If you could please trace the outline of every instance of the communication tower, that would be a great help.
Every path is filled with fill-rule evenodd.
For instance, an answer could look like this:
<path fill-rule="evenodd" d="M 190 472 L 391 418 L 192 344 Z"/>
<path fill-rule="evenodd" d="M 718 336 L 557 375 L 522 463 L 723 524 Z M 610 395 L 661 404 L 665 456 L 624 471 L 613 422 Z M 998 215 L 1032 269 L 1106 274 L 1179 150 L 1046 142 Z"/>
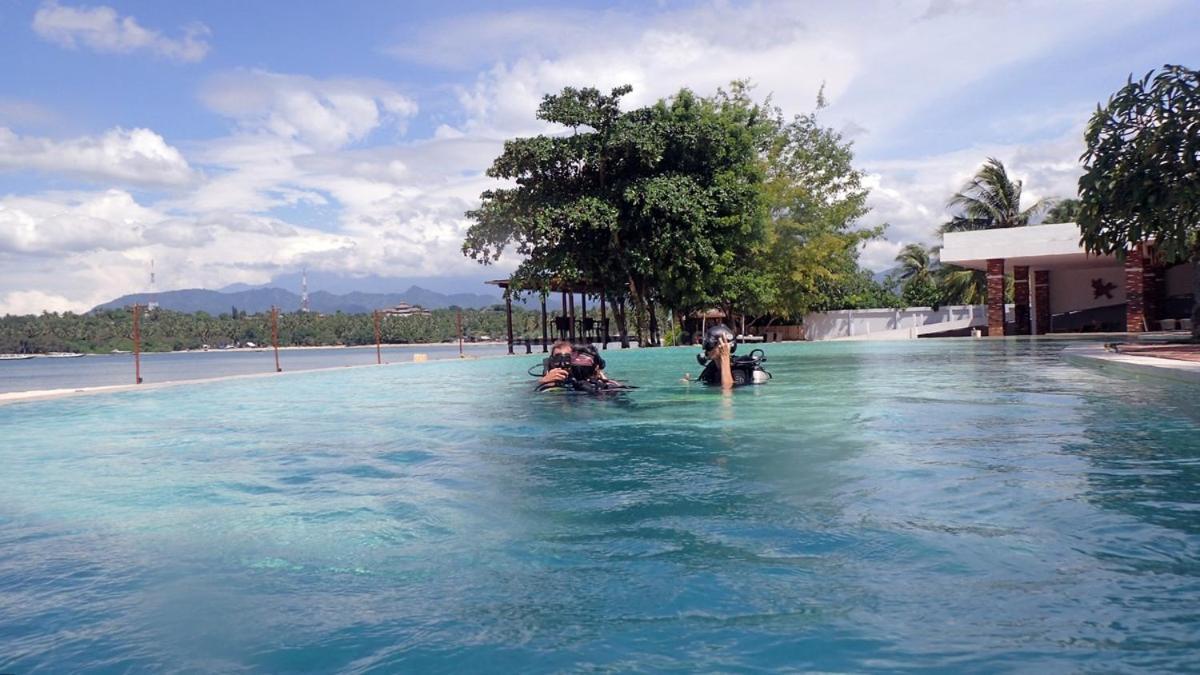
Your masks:
<path fill-rule="evenodd" d="M 150 296 L 149 300 L 147 304 L 147 309 L 151 311 L 158 309 L 158 304 L 156 295 L 157 291 L 156 286 L 156 281 L 153 258 L 150 262 L 150 288 L 149 292 Z"/>
<path fill-rule="evenodd" d="M 307 272 L 306 268 L 302 272 L 302 284 L 301 307 L 302 312 L 307 313 L 310 311 L 308 290 L 307 285 Z"/>

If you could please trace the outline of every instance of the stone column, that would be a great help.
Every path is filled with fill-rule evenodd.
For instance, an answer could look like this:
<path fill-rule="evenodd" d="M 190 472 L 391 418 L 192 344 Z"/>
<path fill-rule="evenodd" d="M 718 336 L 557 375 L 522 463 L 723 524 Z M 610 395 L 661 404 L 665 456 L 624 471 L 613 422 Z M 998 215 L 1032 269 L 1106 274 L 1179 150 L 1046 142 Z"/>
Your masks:
<path fill-rule="evenodd" d="M 1031 335 L 1030 308 L 1029 266 L 1013 266 L 1014 277 L 1015 331 L 1017 335 Z"/>
<path fill-rule="evenodd" d="M 1126 331 L 1131 333 L 1144 332 L 1146 323 L 1144 296 L 1145 284 L 1144 261 L 1141 247 L 1137 246 L 1127 252 L 1125 263 L 1126 309 Z"/>
<path fill-rule="evenodd" d="M 1041 270 L 1034 272 L 1034 299 L 1036 315 L 1036 334 L 1042 335 L 1050 332 L 1051 315 L 1050 298 L 1050 286 L 1049 271 Z"/>
<path fill-rule="evenodd" d="M 989 337 L 1004 336 L 1005 311 L 1004 294 L 1004 266 L 1005 260 L 1001 258 L 987 259 L 987 310 Z"/>

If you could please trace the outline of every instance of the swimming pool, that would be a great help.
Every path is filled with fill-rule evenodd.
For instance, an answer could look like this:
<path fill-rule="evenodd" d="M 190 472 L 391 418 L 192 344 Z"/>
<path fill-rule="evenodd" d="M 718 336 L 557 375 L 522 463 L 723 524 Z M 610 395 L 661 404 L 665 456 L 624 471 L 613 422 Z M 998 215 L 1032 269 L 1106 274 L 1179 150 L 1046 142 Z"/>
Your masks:
<path fill-rule="evenodd" d="M 309 672 L 806 669 L 832 671 L 921 669 L 951 671 L 1184 670 L 1200 661 L 1200 395 L 1186 385 L 1116 378 L 1063 362 L 1058 341 L 924 341 L 768 346 L 772 384 L 730 396 L 678 381 L 697 368 L 690 348 L 608 352 L 610 373 L 643 386 L 623 399 L 531 395 L 527 357 L 310 373 L 0 407 L 0 672 L 159 670 Z"/>

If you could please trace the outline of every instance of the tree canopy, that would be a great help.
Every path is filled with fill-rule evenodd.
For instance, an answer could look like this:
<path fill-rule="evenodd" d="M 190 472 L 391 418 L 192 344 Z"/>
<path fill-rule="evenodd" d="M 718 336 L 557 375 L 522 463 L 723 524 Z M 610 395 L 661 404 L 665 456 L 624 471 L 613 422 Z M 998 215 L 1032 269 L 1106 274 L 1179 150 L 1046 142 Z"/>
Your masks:
<path fill-rule="evenodd" d="M 509 140 L 487 175 L 512 181 L 514 186 L 483 192 L 481 206 L 467 214 L 473 222 L 463 246 L 463 253 L 483 263 L 494 262 L 509 245 L 524 258 L 512 277 L 515 291 L 543 290 L 553 278 L 604 285 L 619 297 L 630 297 L 640 318 L 647 302 L 658 299 L 672 306 L 690 306 L 719 300 L 742 250 L 761 237 L 766 215 L 760 187 L 764 175 L 758 159 L 766 118 L 757 106 L 744 106 L 698 97 L 687 89 L 652 106 L 622 113 L 618 101 L 632 89 L 624 85 L 604 94 L 595 89 L 566 88 L 559 94 L 545 96 L 537 118 L 569 128 L 571 133 Z"/>
<path fill-rule="evenodd" d="M 1083 245 L 1090 252 L 1122 256 L 1132 247 L 1151 241 L 1167 262 L 1193 260 L 1193 336 L 1200 340 L 1200 71 L 1167 64 L 1156 75 L 1152 70 L 1139 80 L 1132 78 L 1092 115 L 1085 133 L 1084 172 L 1079 181 L 1080 206 L 1078 217 Z"/>
<path fill-rule="evenodd" d="M 1158 249 L 1174 262 L 1195 254 L 1200 223 L 1200 72 L 1169 64 L 1158 73 L 1148 72 L 1141 80 L 1130 80 L 1092 115 L 1085 133 L 1084 172 L 1079 181 L 1080 207 L 1078 216 L 1084 246 L 1095 253 L 1121 254 L 1132 246 L 1154 239 Z"/>
<path fill-rule="evenodd" d="M 651 106 L 622 112 L 618 102 L 631 88 L 619 87 L 606 94 L 591 88 L 568 88 L 544 98 L 537 118 L 564 127 L 563 132 L 509 140 L 487 174 L 511 184 L 482 194 L 480 207 L 467 213 L 472 223 L 463 245 L 464 254 L 488 265 L 508 249 L 523 258 L 512 277 L 515 292 L 544 291 L 552 280 L 583 281 L 607 288 L 612 295 L 632 299 L 639 320 L 651 301 L 681 311 L 717 306 L 785 317 L 877 299 L 878 292 L 856 262 L 861 242 L 880 235 L 883 228 L 859 229 L 856 223 L 867 211 L 861 173 L 854 168 L 851 147 L 838 133 L 820 125 L 815 112 L 788 120 L 769 102 L 755 102 L 746 83 L 739 82 L 705 99 L 686 89 Z"/>

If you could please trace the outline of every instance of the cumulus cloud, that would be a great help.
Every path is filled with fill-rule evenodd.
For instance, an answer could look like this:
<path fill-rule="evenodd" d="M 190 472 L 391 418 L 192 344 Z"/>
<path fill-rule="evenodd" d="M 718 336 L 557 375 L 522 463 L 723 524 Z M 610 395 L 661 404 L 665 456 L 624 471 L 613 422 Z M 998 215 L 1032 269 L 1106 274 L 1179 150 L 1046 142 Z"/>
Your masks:
<path fill-rule="evenodd" d="M 175 185 L 188 182 L 193 176 L 192 170 L 179 150 L 171 146 L 158 134 L 148 129 L 113 129 L 98 137 L 88 136 L 61 141 L 40 137 L 22 136 L 5 127 L 0 127 L 0 169 L 26 169 L 69 174 L 99 179 L 125 181 L 138 184 L 152 184 Z"/>
<path fill-rule="evenodd" d="M 262 283 L 281 270 L 291 270 L 308 260 L 355 247 L 355 239 L 293 225 L 264 215 L 170 215 L 157 208 L 139 203 L 132 195 L 119 189 L 99 192 L 53 193 L 0 199 L 0 287 L 22 289 L 0 297 L 0 313 L 35 313 L 45 309 L 83 311 L 120 295 L 145 288 L 151 258 L 159 271 L 160 288 L 219 287 L 234 282 Z"/>
<path fill-rule="evenodd" d="M 426 90 L 430 138 L 403 139 L 418 104 L 403 88 L 378 79 L 322 78 L 249 69 L 221 73 L 205 82 L 199 100 L 231 123 L 228 135 L 189 143 L 187 160 L 153 132 L 115 130 L 101 137 L 58 142 L 0 131 L 0 167 L 66 172 L 124 182 L 179 184 L 164 196 L 134 198 L 131 190 L 0 198 L 0 289 L 39 289 L 48 307 L 61 308 L 64 297 L 78 310 L 145 287 L 149 259 L 155 259 L 163 288 L 266 282 L 275 274 L 300 268 L 357 274 L 446 276 L 480 271 L 459 249 L 468 223 L 463 215 L 494 182 L 483 174 L 507 138 L 546 130 L 532 117 L 542 96 L 566 85 L 635 86 L 626 106 L 644 105 L 685 85 L 706 94 L 736 78 L 749 78 L 789 114 L 811 110 L 822 83 L 830 104 L 821 119 L 852 136 L 872 192 L 866 225 L 890 222 L 887 239 L 866 244 L 861 261 L 870 269 L 886 269 L 903 243 L 934 241 L 934 229 L 948 217 L 944 202 L 990 156 L 1001 158 L 1033 198 L 1071 195 L 1078 174 L 1079 130 L 1093 104 L 1042 106 L 1036 86 L 1018 99 L 998 97 L 990 113 L 975 100 L 994 83 L 1018 80 L 1022 69 L 1066 51 L 1104 44 L 1118 28 L 1172 6 L 1170 0 L 1149 0 L 1135 5 L 1072 0 L 1037 8 L 1038 22 L 1028 22 L 1033 2 L 982 3 L 969 0 L 825 3 L 805 6 L 767 0 L 748 3 L 715 2 L 675 9 L 636 4 L 607 10 L 559 10 L 472 15 L 414 27 L 414 33 L 389 51 L 398 58 L 435 66 L 450 76 Z M 28 308 L 39 296 L 12 294 L 0 298 L 0 306 Z M 72 45 L 98 49 L 75 30 Z M 141 27 L 113 14 L 113 24 Z"/>
<path fill-rule="evenodd" d="M 121 16 L 113 8 L 105 6 L 87 7 L 71 7 L 60 5 L 52 0 L 44 4 L 34 15 L 33 29 L 44 40 L 72 49 L 84 47 L 100 53 L 126 54 L 144 50 L 168 59 L 184 62 L 199 62 L 206 56 L 210 46 L 206 40 L 211 31 L 203 24 L 193 23 L 184 27 L 182 37 L 168 38 L 158 31 L 144 27 L 132 16 Z"/>
<path fill-rule="evenodd" d="M 903 243 L 936 244 L 936 229 L 953 215 L 945 204 L 979 169 L 987 157 L 995 157 L 1003 161 L 1011 178 L 1023 181 L 1022 207 L 1027 208 L 1039 200 L 1075 197 L 1081 168 L 1077 160 L 1083 148 L 1082 128 L 1074 128 L 1062 136 L 1044 141 L 1007 144 L 984 144 L 940 154 L 913 158 L 865 162 L 864 167 L 868 174 L 866 184 L 871 190 L 868 204 L 872 207 L 871 220 L 889 223 L 886 244 L 878 242 L 864 250 L 861 261 L 868 269 L 881 270 L 894 266 L 894 255 Z"/>
<path fill-rule="evenodd" d="M 200 95 L 204 103 L 214 111 L 239 121 L 248 131 L 268 133 L 286 139 L 292 139 L 319 149 L 333 149 L 361 140 L 381 126 L 390 125 L 403 132 L 405 121 L 417 113 L 417 103 L 388 84 L 374 80 L 342 79 L 321 80 L 305 76 L 274 73 L 260 70 L 241 70 L 217 76 L 208 82 Z"/>
<path fill-rule="evenodd" d="M 0 315 L 20 315 L 39 314 L 44 311 L 53 312 L 71 311 L 79 305 L 66 297 L 37 290 L 22 290 L 9 292 L 0 297 Z"/>

